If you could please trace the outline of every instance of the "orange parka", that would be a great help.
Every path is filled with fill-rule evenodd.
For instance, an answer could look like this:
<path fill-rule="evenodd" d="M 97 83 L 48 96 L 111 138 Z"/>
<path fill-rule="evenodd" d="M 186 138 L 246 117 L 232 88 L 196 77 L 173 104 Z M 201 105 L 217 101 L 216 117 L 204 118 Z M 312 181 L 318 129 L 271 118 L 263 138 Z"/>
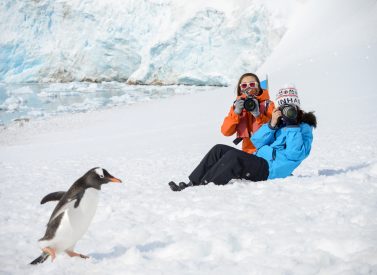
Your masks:
<path fill-rule="evenodd" d="M 257 150 L 250 140 L 251 135 L 256 131 L 264 124 L 270 121 L 273 111 L 275 107 L 269 96 L 268 90 L 263 90 L 262 94 L 256 97 L 259 103 L 260 115 L 256 118 L 249 112 L 244 109 L 240 115 L 239 115 L 234 112 L 234 107 L 232 104 L 228 115 L 225 119 L 221 127 L 221 132 L 226 136 L 231 136 L 237 132 L 237 137 L 242 139 L 242 150 L 250 154 L 254 153 Z M 242 124 L 246 126 L 242 127 L 246 129 L 247 133 L 246 135 L 241 133 L 240 130 Z M 240 99 L 240 96 L 236 97 Z"/>

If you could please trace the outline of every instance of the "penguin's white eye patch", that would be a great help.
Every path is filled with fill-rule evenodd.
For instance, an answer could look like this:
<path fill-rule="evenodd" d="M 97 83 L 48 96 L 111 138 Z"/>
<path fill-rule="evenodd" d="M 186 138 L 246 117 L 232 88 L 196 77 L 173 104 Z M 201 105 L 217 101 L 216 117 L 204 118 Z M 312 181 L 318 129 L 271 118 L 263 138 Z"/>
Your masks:
<path fill-rule="evenodd" d="M 96 174 L 101 178 L 104 178 L 104 173 L 102 168 L 98 168 L 96 169 L 95 170 Z"/>

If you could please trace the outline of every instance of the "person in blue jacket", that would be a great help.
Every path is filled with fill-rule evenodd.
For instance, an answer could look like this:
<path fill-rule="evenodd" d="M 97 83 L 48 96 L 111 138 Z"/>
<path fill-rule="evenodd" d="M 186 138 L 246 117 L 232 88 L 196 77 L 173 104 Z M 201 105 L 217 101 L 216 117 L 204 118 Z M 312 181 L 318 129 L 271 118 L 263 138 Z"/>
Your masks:
<path fill-rule="evenodd" d="M 257 149 L 255 153 L 251 155 L 233 147 L 220 144 L 214 146 L 206 155 L 190 175 L 188 183 L 182 182 L 178 184 L 172 181 L 168 184 L 173 191 L 180 191 L 188 187 L 193 186 L 204 185 L 212 182 L 218 185 L 224 185 L 233 179 L 245 179 L 253 181 L 263 181 L 268 179 L 283 178 L 290 175 L 310 153 L 313 138 L 312 131 L 317 125 L 316 117 L 313 112 L 306 113 L 300 109 L 300 101 L 297 94 L 297 90 L 292 85 L 279 90 L 277 97 L 278 108 L 274 109 L 270 122 L 263 125 L 252 135 L 251 140 Z"/>

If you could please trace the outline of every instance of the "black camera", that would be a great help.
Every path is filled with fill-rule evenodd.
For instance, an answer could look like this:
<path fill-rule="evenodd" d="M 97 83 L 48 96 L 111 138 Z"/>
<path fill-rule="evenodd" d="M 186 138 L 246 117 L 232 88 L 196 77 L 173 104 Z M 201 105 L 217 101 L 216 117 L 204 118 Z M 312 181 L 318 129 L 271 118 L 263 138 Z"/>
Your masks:
<path fill-rule="evenodd" d="M 283 121 L 288 122 L 296 122 L 297 120 L 298 114 L 298 110 L 296 106 L 295 105 L 285 104 L 281 106 L 280 105 L 279 109 L 281 112 L 283 117 Z"/>
<path fill-rule="evenodd" d="M 250 96 L 249 96 L 245 99 L 244 100 L 244 109 L 250 112 L 253 112 L 257 107 L 257 103 L 255 99 L 254 101 L 254 97 Z"/>

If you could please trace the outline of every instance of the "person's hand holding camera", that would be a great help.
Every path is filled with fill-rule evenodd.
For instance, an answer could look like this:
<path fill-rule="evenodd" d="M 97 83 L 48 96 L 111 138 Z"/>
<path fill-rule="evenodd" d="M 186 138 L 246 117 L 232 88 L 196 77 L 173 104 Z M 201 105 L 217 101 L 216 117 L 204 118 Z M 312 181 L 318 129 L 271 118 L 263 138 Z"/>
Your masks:
<path fill-rule="evenodd" d="M 282 111 L 281 113 L 280 109 L 275 108 L 273 111 L 272 116 L 270 123 L 270 126 L 273 128 L 275 128 L 277 125 L 280 118 L 281 116 L 282 118 Z"/>
<path fill-rule="evenodd" d="M 239 116 L 244 108 L 244 101 L 241 97 L 240 99 L 237 99 L 234 104 L 234 113 L 238 114 Z"/>
<path fill-rule="evenodd" d="M 257 99 L 256 98 L 252 98 L 253 102 L 254 100 L 254 105 L 255 107 L 250 112 L 255 118 L 259 117 L 260 113 L 259 108 L 259 103 Z"/>

